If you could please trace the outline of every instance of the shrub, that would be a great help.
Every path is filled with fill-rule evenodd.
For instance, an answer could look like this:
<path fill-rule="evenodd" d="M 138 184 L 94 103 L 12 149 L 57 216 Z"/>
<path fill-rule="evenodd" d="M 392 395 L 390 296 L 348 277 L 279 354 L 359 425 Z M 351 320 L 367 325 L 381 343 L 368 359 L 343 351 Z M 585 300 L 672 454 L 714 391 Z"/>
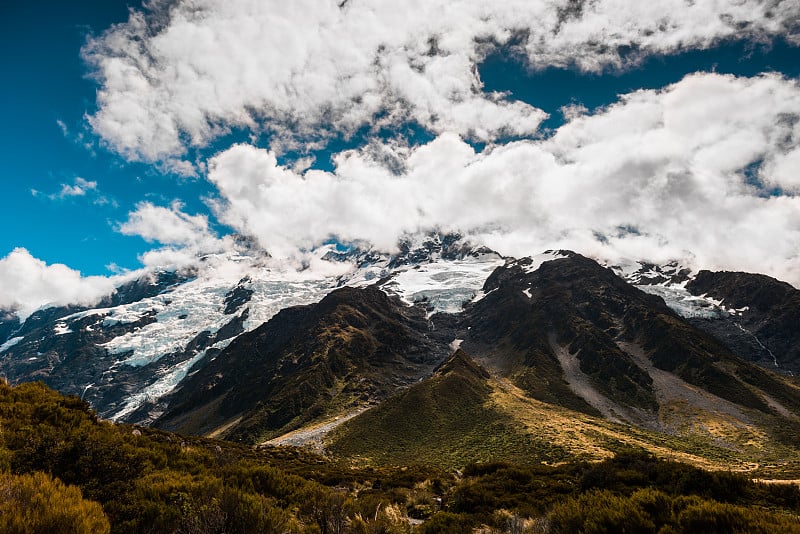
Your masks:
<path fill-rule="evenodd" d="M 625 498 L 604 490 L 592 491 L 570 499 L 553 507 L 548 517 L 550 525 L 550 532 L 555 534 L 562 533 L 566 534 L 580 532 L 588 534 L 595 533 L 648 533 L 655 532 L 655 525 L 643 510 L 630 499 Z"/>
<path fill-rule="evenodd" d="M 109 522 L 98 503 L 83 499 L 80 489 L 74 486 L 68 486 L 44 473 L 37 472 L 24 475 L 0 474 L 0 531 L 8 534 L 25 533 L 100 534 L 109 532 L 110 528 Z"/>

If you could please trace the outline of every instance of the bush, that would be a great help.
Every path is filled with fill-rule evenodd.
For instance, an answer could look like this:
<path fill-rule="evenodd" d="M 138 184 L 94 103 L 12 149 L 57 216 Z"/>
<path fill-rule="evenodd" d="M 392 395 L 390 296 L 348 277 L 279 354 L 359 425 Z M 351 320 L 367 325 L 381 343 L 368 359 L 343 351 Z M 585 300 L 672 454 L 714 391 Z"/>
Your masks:
<path fill-rule="evenodd" d="M 423 534 L 470 534 L 472 531 L 473 523 L 467 515 L 463 514 L 457 514 L 446 512 L 439 512 L 432 516 L 432 518 L 423 524 L 420 530 Z"/>
<path fill-rule="evenodd" d="M 650 533 L 656 531 L 655 525 L 643 510 L 630 499 L 625 498 L 603 490 L 590 492 L 568 500 L 555 506 L 548 516 L 550 527 L 550 532 L 566 534 L 580 532 L 588 534 L 595 533 Z"/>
<path fill-rule="evenodd" d="M 24 533 L 101 534 L 110 532 L 110 524 L 99 503 L 83 499 L 80 489 L 74 486 L 68 486 L 44 473 L 38 472 L 25 475 L 0 474 L 0 532 L 8 534 Z"/>

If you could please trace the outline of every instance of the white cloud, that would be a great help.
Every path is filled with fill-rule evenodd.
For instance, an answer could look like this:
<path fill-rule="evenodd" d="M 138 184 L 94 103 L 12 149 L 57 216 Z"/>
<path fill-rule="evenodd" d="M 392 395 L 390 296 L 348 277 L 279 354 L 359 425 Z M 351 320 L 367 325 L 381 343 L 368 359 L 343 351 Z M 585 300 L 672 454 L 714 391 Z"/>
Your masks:
<path fill-rule="evenodd" d="M 93 305 L 103 297 L 114 292 L 116 286 L 124 281 L 125 277 L 81 276 L 80 272 L 61 264 L 48 264 L 32 256 L 25 248 L 17 248 L 4 258 L 0 259 L 0 308 L 16 311 L 22 321 L 36 310 L 43 307 L 72 304 L 83 305 Z"/>
<path fill-rule="evenodd" d="M 57 118 L 56 123 L 65 138 L 69 137 L 70 132 L 66 124 L 63 120 Z"/>
<path fill-rule="evenodd" d="M 86 197 L 90 200 L 92 204 L 99 206 L 107 206 L 118 207 L 116 200 L 100 193 L 97 182 L 88 180 L 77 176 L 72 184 L 64 183 L 60 184 L 60 189 L 56 192 L 47 194 L 34 188 L 30 189 L 32 196 L 57 201 Z"/>
<path fill-rule="evenodd" d="M 159 242 L 163 247 L 145 252 L 138 258 L 146 268 L 184 268 L 196 264 L 198 257 L 207 254 L 234 250 L 234 244 L 230 237 L 220 239 L 209 227 L 208 217 L 202 214 L 190 215 L 183 211 L 183 204 L 175 200 L 169 207 L 157 206 L 149 202 L 140 202 L 134 211 L 129 213 L 127 221 L 117 226 L 117 231 L 125 235 L 137 235 L 149 242 Z"/>
<path fill-rule="evenodd" d="M 462 231 L 504 253 L 520 255 L 560 246 L 599 256 L 659 259 L 689 256 L 701 267 L 759 270 L 798 283 L 800 124 L 797 83 L 772 74 L 747 79 L 699 72 L 664 90 L 637 91 L 594 113 L 577 104 L 560 109 L 567 123 L 546 140 L 534 137 L 545 114 L 533 106 L 484 91 L 476 66 L 496 46 L 511 43 L 533 69 L 567 65 L 591 72 L 632 67 L 644 57 L 712 46 L 727 38 L 766 42 L 777 35 L 797 43 L 797 3 L 748 0 L 625 2 L 621 0 L 480 2 L 472 0 L 368 0 L 330 1 L 180 0 L 151 2 L 148 14 L 132 10 L 129 20 L 90 40 L 82 51 L 100 84 L 96 112 L 87 119 L 108 146 L 129 159 L 156 163 L 160 169 L 184 175 L 206 173 L 221 195 L 213 207 L 220 221 L 256 239 L 277 258 L 296 258 L 333 236 L 391 250 L 401 234 L 433 229 Z M 143 202 L 118 229 L 165 245 L 142 256 L 145 265 L 186 265 L 203 252 L 232 249 L 228 241 L 213 234 L 204 215 L 186 215 L 178 203 L 166 208 Z M 294 166 L 278 166 L 277 154 L 286 149 L 318 149 L 333 135 L 348 135 L 365 126 L 374 130 L 415 121 L 438 136 L 432 143 L 412 149 L 397 140 L 387 140 L 335 155 L 335 172 L 313 170 L 313 160 L 299 157 Z M 192 147 L 203 147 L 235 128 L 251 134 L 272 133 L 272 151 L 244 144 L 224 148 L 210 161 L 184 161 Z M 489 149 L 477 154 L 464 139 L 487 140 Z M 528 140 L 493 145 L 510 135 Z"/>
<path fill-rule="evenodd" d="M 92 191 L 97 189 L 97 181 L 89 181 L 80 177 L 76 177 L 74 184 L 61 184 L 61 189 L 59 192 L 49 196 L 52 199 L 63 199 L 68 197 L 85 196 L 88 191 Z"/>
<path fill-rule="evenodd" d="M 333 0 L 298 0 L 291 2 L 244 0 L 189 0 L 153 3 L 149 14 L 132 11 L 129 20 L 88 41 L 83 53 L 101 84 L 97 97 L 98 111 L 88 118 L 94 130 L 116 151 L 131 159 L 159 162 L 182 173 L 194 173 L 192 166 L 178 159 L 190 145 L 202 146 L 232 127 L 275 130 L 288 141 L 324 138 L 330 131 L 350 133 L 362 125 L 414 120 L 436 133 L 452 132 L 488 141 L 501 134 L 527 135 L 534 133 L 545 114 L 532 106 L 483 92 L 476 66 L 489 48 L 487 42 L 504 43 L 515 36 L 527 35 L 520 47 L 534 68 L 573 64 L 590 71 L 633 63 L 642 55 L 709 46 L 723 37 L 756 37 L 788 33 L 799 12 L 792 2 L 763 2 L 759 0 L 627 2 L 615 0 L 545 2 L 525 0 L 486 2 L 470 0 L 421 0 L 399 3 L 388 0 L 351 0 L 339 6 Z M 623 47 L 637 52 L 620 55 Z"/>
<path fill-rule="evenodd" d="M 137 235 L 150 242 L 158 242 L 165 245 L 198 246 L 217 242 L 216 238 L 209 228 L 208 218 L 204 215 L 189 215 L 182 211 L 183 205 L 176 200 L 168 207 L 157 206 L 149 202 L 142 202 L 138 203 L 135 210 L 128 215 L 128 220 L 118 226 L 118 231 L 125 235 Z"/>
<path fill-rule="evenodd" d="M 579 114 L 547 140 L 514 142 L 477 154 L 455 134 L 443 134 L 429 144 L 401 154 L 404 171 L 396 176 L 368 149 L 338 154 L 334 173 L 311 170 L 301 174 L 279 165 L 271 152 L 247 145 L 235 145 L 210 161 L 209 176 L 223 198 L 216 208 L 221 221 L 256 239 L 278 258 L 318 245 L 333 235 L 342 240 L 366 240 L 390 250 L 403 233 L 429 229 L 460 230 L 504 253 L 522 255 L 553 247 L 570 248 L 598 256 L 661 259 L 691 256 L 699 267 L 756 270 L 800 284 L 800 196 L 772 196 L 750 184 L 743 168 L 761 162 L 760 180 L 788 191 L 797 190 L 797 168 L 793 164 L 800 142 L 796 129 L 800 115 L 800 86 L 777 75 L 744 78 L 698 73 L 660 91 L 637 91 L 593 115 Z"/>

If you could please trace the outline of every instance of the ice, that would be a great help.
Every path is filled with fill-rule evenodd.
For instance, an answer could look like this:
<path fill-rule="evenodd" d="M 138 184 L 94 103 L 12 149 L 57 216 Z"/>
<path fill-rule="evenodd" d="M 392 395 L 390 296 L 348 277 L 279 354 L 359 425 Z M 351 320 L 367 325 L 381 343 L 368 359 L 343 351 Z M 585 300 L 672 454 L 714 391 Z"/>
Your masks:
<path fill-rule="evenodd" d="M 17 337 L 14 337 L 6 341 L 1 345 L 0 346 L 0 353 L 6 351 L 12 347 L 20 342 L 24 338 L 21 336 Z"/>
<path fill-rule="evenodd" d="M 474 258 L 448 261 L 442 260 L 432 263 L 407 268 L 396 273 L 391 280 L 381 286 L 386 293 L 400 296 L 405 302 L 412 304 L 426 301 L 430 312 L 459 313 L 466 302 L 472 301 L 480 291 L 489 275 L 505 261 L 495 254 L 487 254 Z"/>
<path fill-rule="evenodd" d="M 311 304 L 319 301 L 336 287 L 336 279 L 332 278 L 317 279 L 313 278 L 300 278 L 288 281 L 280 279 L 281 273 L 264 272 L 258 277 L 253 279 L 248 287 L 254 291 L 250 301 L 250 313 L 243 327 L 248 331 L 256 328 L 270 319 L 282 309 L 292 306 Z"/>
<path fill-rule="evenodd" d="M 178 287 L 173 291 L 143 300 L 131 305 L 114 308 L 104 321 L 105 324 L 128 323 L 137 320 L 148 313 L 155 313 L 156 322 L 148 324 L 134 331 L 117 337 L 103 345 L 111 354 L 133 353 L 121 363 L 136 366 L 142 366 L 157 360 L 163 356 L 180 350 L 202 331 L 215 332 L 233 317 L 222 314 L 224 307 L 224 296 L 231 287 L 223 281 L 196 279 Z"/>
<path fill-rule="evenodd" d="M 685 318 L 717 318 L 726 316 L 732 313 L 721 305 L 721 301 L 717 301 L 709 297 L 692 295 L 682 284 L 656 285 L 649 285 L 645 284 L 636 286 L 639 290 L 662 297 L 667 305 L 677 313 Z"/>
<path fill-rule="evenodd" d="M 147 402 L 155 402 L 171 392 L 185 377 L 194 365 L 202 359 L 206 354 L 208 349 L 199 352 L 191 358 L 180 363 L 172 367 L 162 376 L 138 392 L 130 396 L 124 406 L 109 418 L 113 421 L 118 421 L 136 410 Z M 220 349 L 227 345 L 228 339 L 225 342 L 212 346 Z"/>
<path fill-rule="evenodd" d="M 106 310 L 105 325 L 136 322 L 147 315 L 153 315 L 156 320 L 138 329 L 115 338 L 102 345 L 113 354 L 131 353 L 122 363 L 134 366 L 148 365 L 167 354 L 182 350 L 199 332 L 207 331 L 213 334 L 236 316 L 224 314 L 226 294 L 236 285 L 239 278 L 247 278 L 243 285 L 253 291 L 251 298 L 237 313 L 241 313 L 246 307 L 250 309 L 243 326 L 246 331 L 254 329 L 270 319 L 283 308 L 317 302 L 336 287 L 336 278 L 332 276 L 318 276 L 311 273 L 300 273 L 269 268 L 261 265 L 251 265 L 236 272 L 236 278 L 199 277 L 179 286 L 170 291 L 135 303 Z"/>

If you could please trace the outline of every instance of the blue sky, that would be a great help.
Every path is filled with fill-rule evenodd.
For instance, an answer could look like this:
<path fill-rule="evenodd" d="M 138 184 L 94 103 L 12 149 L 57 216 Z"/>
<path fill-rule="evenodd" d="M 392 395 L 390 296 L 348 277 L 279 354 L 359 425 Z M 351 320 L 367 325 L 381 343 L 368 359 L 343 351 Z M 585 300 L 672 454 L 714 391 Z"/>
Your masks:
<path fill-rule="evenodd" d="M 151 165 L 130 163 L 104 148 L 98 138 L 87 129 L 83 116 L 94 109 L 97 84 L 87 77 L 87 69 L 79 53 L 88 33 L 97 33 L 128 18 L 128 6 L 137 7 L 137 3 L 110 0 L 101 2 L 22 2 L 4 3 L 2 8 L 2 69 L 8 76 L 0 88 L 3 121 L 0 154 L 2 160 L 3 208 L 0 212 L 0 223 L 4 229 L 0 239 L 0 258 L 16 247 L 25 247 L 35 256 L 49 263 L 64 263 L 87 274 L 108 274 L 107 265 L 114 263 L 124 268 L 139 268 L 137 255 L 152 247 L 140 238 L 121 235 L 113 229 L 115 224 L 124 220 L 137 202 L 148 198 L 161 203 L 180 197 L 191 209 L 203 208 L 200 197 L 212 191 L 202 180 L 181 180 L 169 175 L 165 176 Z M 64 185 L 74 186 L 77 178 L 96 183 L 96 190 L 87 190 L 83 196 L 60 196 Z M 31 189 L 41 193 L 33 196 Z"/>
<path fill-rule="evenodd" d="M 352 1 L 341 7 L 323 0 L 303 0 L 300 4 L 203 1 L 193 7 L 181 1 L 154 3 L 152 12 L 131 1 L 7 3 L 2 6 L 2 122 L 3 199 L 0 259 L 19 246 L 47 264 L 62 263 L 84 275 L 110 276 L 115 269 L 135 269 L 231 248 L 224 235 L 243 232 L 276 257 L 296 257 L 325 242 L 366 241 L 386 250 L 404 233 L 437 229 L 456 230 L 508 254 L 536 253 L 537 247 L 566 246 L 599 256 L 688 257 L 699 266 L 760 270 L 794 280 L 800 249 L 797 216 L 798 168 L 798 7 L 786 1 L 767 8 L 756 0 L 715 5 L 674 0 L 653 6 L 636 3 L 622 13 L 609 2 L 497 4 L 433 1 L 398 15 L 391 1 Z M 677 217 L 708 230 L 702 239 Z M 764 234 L 782 238 L 775 245 Z"/>

